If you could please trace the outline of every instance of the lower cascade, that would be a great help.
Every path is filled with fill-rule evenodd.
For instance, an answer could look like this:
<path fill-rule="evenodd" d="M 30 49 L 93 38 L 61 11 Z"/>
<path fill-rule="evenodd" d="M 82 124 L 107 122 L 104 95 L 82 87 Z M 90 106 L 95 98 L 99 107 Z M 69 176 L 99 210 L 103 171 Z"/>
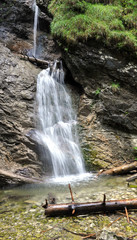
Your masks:
<path fill-rule="evenodd" d="M 37 127 L 36 134 L 38 141 L 41 146 L 41 152 L 43 161 L 48 162 L 51 167 L 52 173 L 54 177 L 64 176 L 76 174 L 81 174 L 85 172 L 84 164 L 82 155 L 80 150 L 78 136 L 76 126 L 76 117 L 72 107 L 71 99 L 66 90 L 64 84 L 64 73 L 61 62 L 59 68 L 57 68 L 57 62 L 53 65 L 52 72 L 50 67 L 45 70 L 42 70 L 38 76 L 37 82 L 36 105 L 36 123 Z"/>

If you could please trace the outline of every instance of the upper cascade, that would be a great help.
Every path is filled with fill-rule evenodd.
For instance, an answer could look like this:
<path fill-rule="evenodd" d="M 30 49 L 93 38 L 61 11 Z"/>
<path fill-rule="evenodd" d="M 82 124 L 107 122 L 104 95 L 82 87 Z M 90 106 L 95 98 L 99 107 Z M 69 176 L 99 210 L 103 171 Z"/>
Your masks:
<path fill-rule="evenodd" d="M 33 38 L 34 43 L 33 52 L 33 56 L 36 57 L 37 43 L 37 31 L 38 21 L 39 9 L 36 3 L 36 0 L 34 0 L 33 6 L 34 14 L 34 26 L 33 35 L 34 33 Z"/>
<path fill-rule="evenodd" d="M 42 146 L 42 153 L 44 157 L 44 161 L 50 161 L 52 166 L 53 176 L 56 177 L 84 173 L 85 171 L 83 158 L 80 150 L 78 136 L 76 126 L 77 122 L 76 120 L 76 116 L 72 108 L 71 98 L 70 97 L 66 90 L 66 88 L 64 85 L 64 73 L 63 68 L 61 62 L 59 69 L 58 67 L 57 60 L 52 69 L 52 71 L 50 67 L 45 70 L 42 70 L 38 76 L 37 82 L 36 105 L 36 112 L 37 132 L 36 130 L 37 137 Z"/>

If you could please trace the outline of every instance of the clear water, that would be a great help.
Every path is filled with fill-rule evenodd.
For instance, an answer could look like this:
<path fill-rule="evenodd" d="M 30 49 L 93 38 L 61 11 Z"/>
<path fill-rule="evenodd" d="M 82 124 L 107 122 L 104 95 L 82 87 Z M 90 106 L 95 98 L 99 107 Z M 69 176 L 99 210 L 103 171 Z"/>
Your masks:
<path fill-rule="evenodd" d="M 41 205 L 44 203 L 47 198 L 49 203 L 53 196 L 56 200 L 56 203 L 70 203 L 72 202 L 68 184 L 64 182 L 57 183 L 51 180 L 45 179 L 45 183 L 41 184 L 26 185 L 10 189 L 0 190 L 0 212 L 1 216 L 0 231 L 0 239 L 5 240 L 9 239 L 16 240 L 20 240 L 25 239 L 29 240 L 36 239 L 44 240 L 57 239 L 66 239 L 70 240 L 75 239 L 82 239 L 81 236 L 77 236 L 62 229 L 65 228 L 73 232 L 81 233 L 85 233 L 85 235 L 89 235 L 95 232 L 98 236 L 103 231 L 107 231 L 123 237 L 121 239 L 128 239 L 123 236 L 129 237 L 136 235 L 136 226 L 132 222 L 128 223 L 126 217 L 122 217 L 118 222 L 117 219 L 122 216 L 118 214 L 108 214 L 110 215 L 103 214 L 80 216 L 74 217 L 52 218 L 44 216 L 44 210 Z M 93 174 L 92 177 L 88 176 L 83 182 L 77 179 L 71 181 L 71 187 L 75 203 L 76 202 L 94 202 L 103 200 L 103 194 L 106 193 L 106 200 L 119 199 L 129 199 L 136 198 L 137 190 L 136 188 L 128 188 L 125 177 L 105 177 L 93 178 Z M 136 219 L 136 212 L 131 214 Z M 113 224 L 109 227 L 112 222 Z"/>
<path fill-rule="evenodd" d="M 76 116 L 72 108 L 71 99 L 66 90 L 64 83 L 64 74 L 63 69 L 61 63 L 59 68 L 57 68 L 57 62 L 53 65 L 52 73 L 50 68 L 45 69 L 39 73 L 37 81 L 36 104 L 36 122 L 37 128 L 35 137 L 41 145 L 40 151 L 42 155 L 43 161 L 48 162 L 51 168 L 50 168 L 54 177 L 66 176 L 71 175 L 77 174 L 81 174 L 85 173 L 84 163 L 82 155 L 80 150 L 78 136 L 76 126 L 77 122 L 76 120 Z"/>
<path fill-rule="evenodd" d="M 36 0 L 34 0 L 33 8 L 34 10 L 34 27 L 33 34 L 34 32 L 33 39 L 34 43 L 33 52 L 33 56 L 36 57 L 37 43 L 37 31 L 38 21 L 39 9 L 36 3 Z"/>
<path fill-rule="evenodd" d="M 88 173 L 84 178 L 77 177 L 66 179 L 64 177 L 56 179 L 54 178 L 50 178 L 45 179 L 43 183 L 39 184 L 29 184 L 17 187 L 8 190 L 1 191 L 4 195 L 25 196 L 29 199 L 38 203 L 43 203 L 46 197 L 48 199 L 49 196 L 55 196 L 57 203 L 71 202 L 71 197 L 68 185 L 70 182 L 75 202 L 80 202 L 101 201 L 103 198 L 103 194 L 105 193 L 107 197 L 107 200 L 118 199 L 128 199 L 136 197 L 137 190 L 132 188 L 127 188 L 126 177 L 113 177 L 109 176 L 96 178 L 96 175 Z"/>

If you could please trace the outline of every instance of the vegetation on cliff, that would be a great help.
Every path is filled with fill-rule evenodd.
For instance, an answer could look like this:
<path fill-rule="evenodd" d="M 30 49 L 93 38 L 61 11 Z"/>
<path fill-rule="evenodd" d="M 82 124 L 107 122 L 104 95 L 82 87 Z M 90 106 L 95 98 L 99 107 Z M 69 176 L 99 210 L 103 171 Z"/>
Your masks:
<path fill-rule="evenodd" d="M 51 25 L 51 31 L 53 35 L 61 40 L 66 42 L 69 44 L 74 44 L 78 41 L 85 41 L 90 38 L 103 42 L 107 46 L 119 49 L 122 49 L 128 52 L 132 52 L 133 54 L 137 56 L 137 0 L 52 0 L 49 6 L 49 10 L 52 14 L 54 18 Z"/>

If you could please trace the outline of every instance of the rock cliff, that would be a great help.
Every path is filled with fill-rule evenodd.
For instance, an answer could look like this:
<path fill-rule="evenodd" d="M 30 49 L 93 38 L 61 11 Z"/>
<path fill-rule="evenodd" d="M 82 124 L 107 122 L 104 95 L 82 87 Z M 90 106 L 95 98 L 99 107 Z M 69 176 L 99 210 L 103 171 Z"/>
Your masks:
<path fill-rule="evenodd" d="M 137 97 L 136 93 L 137 85 L 137 65 L 135 61 L 127 58 L 118 53 L 112 51 L 96 43 L 92 40 L 90 40 L 85 43 L 80 43 L 72 49 L 63 53 L 63 58 L 71 72 L 75 81 L 82 85 L 84 93 L 80 98 L 79 115 L 79 122 L 81 126 L 82 144 L 83 151 L 88 164 L 98 167 L 110 167 L 113 165 L 117 166 L 120 164 L 134 160 L 134 149 L 137 145 L 137 118 L 136 103 Z"/>
<path fill-rule="evenodd" d="M 104 44 L 98 43 L 91 39 L 84 42 L 78 42 L 77 44 L 66 47 L 64 42 L 60 39 L 56 39 L 61 42 L 62 49 L 62 56 L 67 67 L 71 73 L 74 82 L 79 83 L 83 89 L 83 93 L 80 98 L 79 107 L 79 119 L 81 142 L 83 152 L 87 165 L 92 169 L 97 168 L 117 166 L 124 163 L 132 161 L 135 159 L 134 150 L 137 146 L 137 121 L 136 102 L 137 98 L 136 94 L 137 84 L 137 64 L 136 60 L 129 56 L 129 59 L 123 50 L 122 52 L 115 51 L 110 48 L 105 47 Z M 48 12 L 47 8 L 49 1 L 45 0 L 37 0 L 37 2 L 43 11 Z"/>
<path fill-rule="evenodd" d="M 65 50 L 62 46 L 62 57 L 66 69 L 66 80 L 76 86 L 77 90 L 81 89 L 80 92 L 80 100 L 78 104 L 78 114 L 80 138 L 81 145 L 88 168 L 95 169 L 104 167 L 107 168 L 135 160 L 134 149 L 137 145 L 137 123 L 136 100 L 137 78 L 137 64 L 134 59 L 128 59 L 121 54 L 108 49 L 92 40 L 90 40 L 84 43 L 80 42 L 76 45 Z M 24 53 L 31 54 L 33 47 L 33 20 L 34 14 L 32 9 L 33 1 L 21 0 L 16 1 L 12 0 L 10 2 L 0 0 L 1 25 L 0 28 L 0 50 L 1 54 L 0 67 L 1 76 L 0 85 L 0 110 L 1 114 L 0 121 L 0 130 L 1 134 L 0 139 L 1 143 L 0 154 L 0 164 L 3 171 L 0 175 L 7 171 L 7 177 L 2 177 L 2 185 L 10 183 L 13 175 L 15 179 L 14 183 L 18 182 L 15 175 L 22 176 L 28 178 L 40 178 L 43 170 L 38 156 L 38 152 L 36 144 L 30 141 L 26 136 L 29 131 L 35 127 L 35 122 L 33 117 L 37 75 L 41 70 L 30 63 L 20 59 L 20 53 Z M 60 57 L 60 50 L 49 34 L 49 28 L 52 18 L 47 9 L 49 1 L 43 0 L 37 2 L 43 13 L 40 13 L 39 24 L 40 28 L 38 36 L 38 45 L 41 50 L 38 57 L 51 61 Z M 76 104 L 78 99 L 76 95 Z M 11 179 L 9 176 L 11 172 Z"/>
<path fill-rule="evenodd" d="M 37 75 L 42 70 L 27 61 L 21 60 L 21 54 L 28 53 L 26 54 L 31 54 L 33 47 L 33 19 L 34 15 L 32 7 L 34 1 L 20 1 L 22 0 L 14 1 L 4 1 L 0 1 L 1 24 L 0 29 L 0 52 L 1 56 L 0 61 L 0 73 L 1 77 L 0 82 L 0 153 L 0 162 L 1 170 L 0 172 L 1 182 L 0 186 L 2 186 L 13 183 L 13 184 L 25 182 L 31 182 L 29 178 L 35 178 L 35 180 L 41 178 L 43 170 L 43 167 L 39 159 L 38 149 L 36 144 L 28 139 L 27 135 L 30 130 L 35 128 L 34 105 L 36 90 Z M 41 14 L 39 17 L 40 26 L 45 29 L 43 34 L 40 28 L 38 35 L 39 39 L 42 39 L 43 46 L 40 57 L 53 61 L 56 56 L 56 52 L 58 54 L 56 46 L 52 39 L 48 39 L 49 23 L 49 18 L 47 23 L 47 18 Z M 19 176 L 21 177 L 19 181 Z"/>

